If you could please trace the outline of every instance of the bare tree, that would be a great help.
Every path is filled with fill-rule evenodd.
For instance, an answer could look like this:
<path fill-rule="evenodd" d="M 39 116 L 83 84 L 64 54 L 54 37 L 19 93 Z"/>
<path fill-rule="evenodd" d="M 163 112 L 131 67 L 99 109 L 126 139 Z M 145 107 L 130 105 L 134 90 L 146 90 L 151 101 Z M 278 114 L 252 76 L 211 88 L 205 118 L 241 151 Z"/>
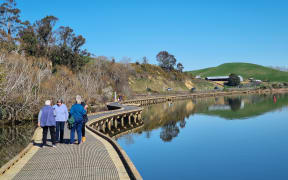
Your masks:
<path fill-rule="evenodd" d="M 0 101 L 2 106 L 8 114 L 6 115 L 8 120 L 13 118 L 14 119 L 22 119 L 29 118 L 33 117 L 36 108 L 40 100 L 40 91 L 41 81 L 45 78 L 51 75 L 51 70 L 48 65 L 47 61 L 40 61 L 40 60 L 35 63 L 32 61 L 26 60 L 16 55 L 8 56 L 10 57 L 5 57 L 3 65 L 4 67 L 5 80 L 2 85 L 2 95 Z"/>
<path fill-rule="evenodd" d="M 149 62 L 146 56 L 144 56 L 142 62 L 142 64 L 149 64 Z"/>

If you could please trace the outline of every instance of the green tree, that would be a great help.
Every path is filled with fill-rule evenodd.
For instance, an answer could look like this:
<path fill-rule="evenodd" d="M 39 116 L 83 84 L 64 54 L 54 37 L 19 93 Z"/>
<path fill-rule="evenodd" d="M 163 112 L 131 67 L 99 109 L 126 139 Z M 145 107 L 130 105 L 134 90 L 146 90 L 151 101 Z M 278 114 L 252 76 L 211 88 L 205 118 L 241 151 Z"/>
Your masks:
<path fill-rule="evenodd" d="M 69 27 L 60 26 L 58 30 L 58 40 L 59 46 L 64 47 L 68 47 L 66 46 L 71 45 L 71 43 L 73 39 L 74 35 L 75 36 L 73 32 L 73 31 L 74 30 Z"/>
<path fill-rule="evenodd" d="M 160 67 L 167 70 L 173 70 L 177 60 L 176 59 L 174 56 L 174 55 L 169 54 L 167 51 L 162 51 L 157 54 L 156 59 L 158 62 Z"/>
<path fill-rule="evenodd" d="M 51 48 L 51 53 L 49 57 L 52 61 L 54 65 L 65 65 L 69 67 L 74 70 L 78 70 L 88 62 L 90 54 L 85 50 L 81 50 L 81 47 L 85 44 L 85 40 L 86 41 L 84 37 L 80 35 L 76 36 L 73 32 L 73 31 L 74 30 L 69 27 L 65 27 L 61 26 L 58 30 L 57 37 L 56 36 L 57 42 L 57 44 Z"/>
<path fill-rule="evenodd" d="M 232 74 L 229 75 L 228 84 L 230 86 L 236 86 L 240 85 L 240 77 L 239 79 L 238 75 L 232 73 Z"/>
<path fill-rule="evenodd" d="M 179 72 L 183 72 L 184 66 L 183 67 L 182 63 L 178 63 L 177 65 L 177 69 Z"/>
<path fill-rule="evenodd" d="M 38 43 L 37 36 L 32 26 L 26 26 L 28 27 L 24 29 L 19 32 L 20 42 L 20 49 L 24 51 L 26 55 L 33 56 L 37 56 Z"/>
<path fill-rule="evenodd" d="M 49 55 L 49 47 L 53 46 L 53 45 L 55 42 L 54 34 L 53 29 L 55 25 L 58 20 L 58 18 L 54 16 L 47 16 L 43 18 L 35 23 L 34 25 L 37 36 L 37 38 L 39 49 L 38 49 L 40 56 L 44 56 L 48 57 Z"/>

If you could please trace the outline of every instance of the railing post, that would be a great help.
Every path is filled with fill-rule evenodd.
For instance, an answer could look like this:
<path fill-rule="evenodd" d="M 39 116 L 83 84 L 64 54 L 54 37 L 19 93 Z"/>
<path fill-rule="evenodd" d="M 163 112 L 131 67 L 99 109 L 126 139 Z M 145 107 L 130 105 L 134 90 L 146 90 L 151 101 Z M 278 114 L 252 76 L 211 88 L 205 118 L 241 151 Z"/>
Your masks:
<path fill-rule="evenodd" d="M 128 124 L 131 125 L 131 114 L 129 114 L 128 117 Z"/>
<path fill-rule="evenodd" d="M 102 120 L 103 125 L 102 123 L 102 130 L 105 134 L 106 128 L 106 122 L 105 121 L 103 122 Z"/>
<path fill-rule="evenodd" d="M 111 122 L 113 121 L 113 117 L 111 121 L 111 118 L 108 122 L 108 128 L 110 132 L 111 130 Z"/>
<path fill-rule="evenodd" d="M 118 126 L 117 117 L 114 121 L 114 127 L 117 129 Z"/>
<path fill-rule="evenodd" d="M 124 116 L 122 116 L 121 119 L 121 126 L 124 127 Z"/>

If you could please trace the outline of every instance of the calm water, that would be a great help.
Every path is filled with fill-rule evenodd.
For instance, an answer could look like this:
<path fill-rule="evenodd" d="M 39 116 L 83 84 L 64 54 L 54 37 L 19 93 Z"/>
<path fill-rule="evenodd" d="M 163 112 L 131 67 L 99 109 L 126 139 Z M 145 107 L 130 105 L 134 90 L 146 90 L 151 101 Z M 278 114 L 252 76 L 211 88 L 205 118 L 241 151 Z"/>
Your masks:
<path fill-rule="evenodd" d="M 24 123 L 20 124 L 18 123 L 4 124 L 0 119 L 0 167 L 4 165 L 6 163 L 13 158 L 27 146 L 31 141 L 34 131 L 36 127 L 36 123 L 31 121 Z"/>
<path fill-rule="evenodd" d="M 198 99 L 161 104 L 145 107 L 145 111 L 143 112 L 144 126 L 133 133 L 122 136 L 117 141 L 127 153 L 137 168 L 144 179 L 182 179 L 209 180 L 213 179 L 226 180 L 249 180 L 247 179 L 260 180 L 271 179 L 284 180 L 288 180 L 288 94 L 284 95 L 269 96 L 260 95 L 225 97 Z"/>

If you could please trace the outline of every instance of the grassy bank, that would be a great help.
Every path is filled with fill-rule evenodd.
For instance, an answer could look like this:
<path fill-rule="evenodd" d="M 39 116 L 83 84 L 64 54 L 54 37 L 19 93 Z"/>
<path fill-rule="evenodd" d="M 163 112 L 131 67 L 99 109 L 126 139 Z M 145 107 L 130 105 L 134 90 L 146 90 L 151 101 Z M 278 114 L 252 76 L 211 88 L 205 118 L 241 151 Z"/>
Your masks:
<path fill-rule="evenodd" d="M 224 76 L 233 73 L 240 75 L 245 79 L 251 78 L 258 79 L 263 81 L 284 82 L 288 82 L 288 72 L 285 72 L 266 67 L 260 65 L 247 63 L 226 63 L 215 67 L 207 68 L 193 71 L 189 71 L 189 73 L 195 76 L 197 75 L 201 75 L 201 77 L 214 76 Z"/>

